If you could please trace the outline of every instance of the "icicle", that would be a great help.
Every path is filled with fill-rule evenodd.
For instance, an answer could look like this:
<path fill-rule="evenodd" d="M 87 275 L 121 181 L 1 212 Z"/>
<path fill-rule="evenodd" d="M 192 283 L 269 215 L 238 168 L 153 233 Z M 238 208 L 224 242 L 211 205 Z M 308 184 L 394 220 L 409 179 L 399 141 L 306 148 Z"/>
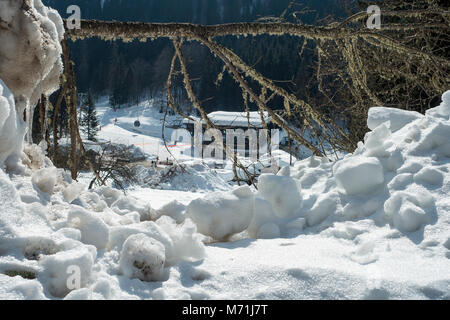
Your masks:
<path fill-rule="evenodd" d="M 32 137 L 33 125 L 34 109 L 31 105 L 29 99 L 27 99 L 26 102 L 25 110 L 26 114 L 26 120 L 28 128 L 28 130 L 26 136 L 26 141 L 31 144 L 32 144 Z"/>

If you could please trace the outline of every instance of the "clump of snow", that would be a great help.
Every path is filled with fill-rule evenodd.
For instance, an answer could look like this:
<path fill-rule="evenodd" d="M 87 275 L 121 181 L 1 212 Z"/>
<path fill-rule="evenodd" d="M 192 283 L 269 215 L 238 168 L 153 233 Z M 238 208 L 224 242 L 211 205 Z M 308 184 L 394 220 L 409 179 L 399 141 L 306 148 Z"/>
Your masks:
<path fill-rule="evenodd" d="M 115 226 L 110 229 L 110 234 L 108 243 L 107 248 L 109 250 L 117 249 L 121 250 L 124 243 L 130 236 L 141 233 L 151 238 L 155 239 L 164 245 L 166 250 L 166 254 L 170 257 L 174 256 L 173 255 L 173 243 L 171 239 L 167 233 L 162 230 L 155 222 L 151 221 L 147 221 L 142 223 L 129 225 L 119 226 Z"/>
<path fill-rule="evenodd" d="M 53 167 L 51 168 L 44 168 L 39 170 L 34 173 L 32 177 L 32 181 L 33 185 L 41 191 L 45 193 L 52 194 L 55 186 L 57 182 L 57 177 L 58 173 L 57 168 Z"/>
<path fill-rule="evenodd" d="M 205 248 L 202 242 L 202 239 L 197 232 L 197 228 L 193 222 L 189 219 L 186 219 L 182 224 L 178 224 L 175 220 L 167 216 L 164 216 L 156 221 L 157 225 L 168 234 L 172 241 L 173 245 L 173 252 L 172 256 L 166 256 L 166 260 L 169 265 L 175 264 L 182 260 L 187 261 L 197 261 L 202 260 L 205 256 Z"/>
<path fill-rule="evenodd" d="M 81 195 L 85 188 L 85 187 L 83 184 L 75 182 L 72 183 L 63 190 L 63 195 L 66 201 L 69 203 L 73 202 L 76 199 Z"/>
<path fill-rule="evenodd" d="M 437 107 L 426 111 L 426 115 L 429 116 L 436 118 L 441 118 L 445 120 L 449 120 L 450 118 L 450 91 L 446 91 L 442 96 L 442 101 L 443 101 L 441 105 Z"/>
<path fill-rule="evenodd" d="M 124 276 L 131 278 L 137 278 L 143 281 L 159 281 L 163 280 L 165 260 L 165 247 L 158 241 L 149 237 L 144 234 L 138 234 L 129 237 L 124 244 L 120 256 L 120 269 Z"/>
<path fill-rule="evenodd" d="M 152 214 L 153 210 L 149 204 L 140 203 L 135 199 L 131 197 L 127 197 L 120 195 L 117 200 L 112 203 L 111 207 L 113 211 L 120 215 L 124 215 L 136 212 L 140 215 L 140 220 L 148 220 Z"/>
<path fill-rule="evenodd" d="M 93 213 L 87 211 L 82 208 L 78 208 L 74 207 L 69 213 L 67 219 L 67 226 L 73 228 L 81 230 L 82 242 L 88 244 L 93 245 L 99 249 L 105 248 L 109 240 L 109 229 L 102 219 L 97 216 Z"/>
<path fill-rule="evenodd" d="M 423 118 L 423 115 L 417 112 L 408 111 L 399 109 L 391 108 L 379 107 L 375 107 L 369 109 L 368 121 L 367 122 L 369 129 L 374 130 L 379 126 L 384 123 L 389 122 L 389 129 L 394 132 L 402 128 L 406 125 L 416 120 Z"/>
<path fill-rule="evenodd" d="M 439 170 L 432 168 L 427 167 L 425 168 L 424 168 L 416 174 L 414 176 L 414 181 L 419 184 L 428 184 L 438 186 L 443 184 L 444 178 L 443 172 Z"/>
<path fill-rule="evenodd" d="M 450 156 L 450 125 L 446 117 L 450 100 L 450 94 L 446 93 L 440 106 L 428 112 L 426 116 L 411 112 L 378 107 L 370 111 L 368 123 L 372 131 L 365 136 L 364 142 L 360 142 L 355 152 L 333 163 L 323 158 L 313 157 L 296 163 L 291 167 L 281 169 L 278 175 L 264 174 L 259 177 L 258 191 L 253 198 L 253 206 L 249 203 L 250 195 L 242 199 L 231 193 L 216 193 L 194 201 L 187 208 L 188 216 L 197 224 L 199 232 L 218 240 L 223 240 L 246 229 L 248 236 L 254 238 L 274 238 L 311 228 L 317 231 L 331 227 L 335 222 L 370 218 L 381 224 L 388 224 L 404 233 L 413 233 L 432 223 L 435 216 L 436 202 L 429 190 L 439 190 L 444 184 L 449 168 L 441 166 L 447 163 Z"/>
<path fill-rule="evenodd" d="M 339 186 L 349 195 L 369 193 L 375 191 L 384 181 L 384 175 L 383 168 L 380 162 L 377 158 L 371 157 L 355 156 L 357 157 L 349 157 L 341 161 L 337 162 L 333 169 L 334 175 Z"/>
<path fill-rule="evenodd" d="M 267 234 L 268 233 L 264 234 L 266 237 L 263 237 L 261 230 L 264 225 L 269 224 L 278 223 L 280 219 L 274 212 L 270 202 L 267 201 L 258 197 L 254 201 L 254 213 L 250 224 L 247 230 L 248 233 L 251 238 L 267 238 Z M 278 229 L 278 233 L 272 232 L 271 236 L 274 238 L 280 237 L 280 232 Z"/>
<path fill-rule="evenodd" d="M 247 185 L 226 193 L 222 193 L 218 192 L 206 195 L 204 198 L 192 201 L 187 208 L 187 216 L 193 220 L 196 224 L 200 233 L 211 237 L 217 240 L 223 240 L 230 236 L 241 232 L 247 229 L 251 221 L 253 215 L 254 199 L 253 193 Z"/>
<path fill-rule="evenodd" d="M 89 283 L 96 255 L 95 251 L 90 250 L 84 246 L 78 246 L 71 250 L 58 252 L 58 254 L 47 256 L 40 261 L 40 265 L 46 270 L 38 277 L 42 282 L 47 284 L 49 292 L 56 297 L 63 297 L 76 287 L 70 288 L 70 276 L 72 272 L 76 272 L 76 274 L 80 276 L 79 286 L 84 287 Z M 70 269 L 74 267 L 76 269 Z"/>
<path fill-rule="evenodd" d="M 155 211 L 155 217 L 153 217 L 154 221 L 164 216 L 170 217 L 172 218 L 179 224 L 185 221 L 185 216 L 186 206 L 182 204 L 176 200 L 173 200 L 159 209 Z"/>
<path fill-rule="evenodd" d="M 260 197 L 270 202 L 276 215 L 281 218 L 287 218 L 292 216 L 301 209 L 301 196 L 296 182 L 293 178 L 282 176 L 278 176 L 271 174 L 264 174 L 259 177 L 258 184 L 258 193 Z"/>

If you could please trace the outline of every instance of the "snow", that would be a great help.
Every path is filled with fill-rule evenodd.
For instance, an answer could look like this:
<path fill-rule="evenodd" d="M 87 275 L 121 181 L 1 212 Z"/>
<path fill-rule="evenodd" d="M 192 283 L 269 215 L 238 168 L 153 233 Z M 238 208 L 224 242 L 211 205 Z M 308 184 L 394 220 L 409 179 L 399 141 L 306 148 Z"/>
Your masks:
<path fill-rule="evenodd" d="M 371 157 L 355 156 L 357 157 L 350 157 L 338 162 L 334 167 L 333 170 L 338 186 L 342 188 L 347 195 L 366 194 L 372 192 L 384 183 L 384 177 L 383 168 L 380 162 L 377 158 Z"/>
<path fill-rule="evenodd" d="M 264 127 L 261 117 L 261 112 L 234 112 L 216 111 L 208 114 L 208 118 L 212 121 L 212 123 L 218 126 L 227 127 L 234 128 L 232 127 L 243 128 L 247 128 L 250 122 L 250 127 L 263 129 Z M 264 112 L 264 119 L 265 123 L 271 123 L 271 118 L 266 111 Z M 182 122 L 186 124 L 193 122 L 187 119 Z M 199 121 L 206 122 L 203 120 L 194 118 L 194 120 Z"/>
<path fill-rule="evenodd" d="M 8 26 L 0 28 L 0 41 L 2 45 L 0 49 L 0 72 L 1 78 L 16 98 L 17 114 L 22 115 L 25 109 L 27 113 L 28 125 L 31 131 L 33 115 L 33 108 L 40 98 L 42 94 L 49 95 L 58 89 L 62 70 L 62 61 L 61 57 L 62 49 L 60 43 L 64 36 L 63 21 L 57 12 L 53 9 L 45 7 L 40 0 L 29 1 L 29 8 L 24 10 L 20 1 L 3 1 L 0 5 L 0 20 Z"/>
<path fill-rule="evenodd" d="M 389 127 L 392 132 L 394 132 L 404 127 L 405 125 L 423 117 L 423 115 L 417 112 L 413 112 L 399 109 L 392 108 L 378 107 L 373 108 L 369 109 L 368 121 L 368 125 L 369 129 L 373 130 L 382 124 L 389 121 Z"/>
<path fill-rule="evenodd" d="M 142 234 L 138 234 L 129 237 L 126 241 L 121 252 L 119 264 L 121 272 L 128 278 L 137 278 L 144 281 L 152 281 L 163 280 L 165 259 L 165 247 L 159 242 Z"/>
<path fill-rule="evenodd" d="M 41 169 L 33 173 L 32 180 L 33 185 L 41 191 L 45 193 L 52 194 L 55 186 L 57 182 L 57 169 L 54 167 L 50 168 L 47 168 Z"/>
<path fill-rule="evenodd" d="M 44 154 L 45 146 L 22 144 L 26 126 L 18 117 L 36 93 L 48 93 L 55 84 L 53 72 L 59 68 L 60 41 L 62 30 L 59 16 L 35 0 L 27 17 L 16 2 L 0 2 L 0 19 L 11 23 L 11 28 L 24 28 L 23 36 L 16 40 L 16 33 L 0 28 L 0 58 L 0 76 L 6 82 L 0 82 L 0 250 L 0 299 L 348 299 L 450 299 L 450 198 L 450 91 L 443 94 L 442 104 L 423 115 L 378 107 L 369 112 L 369 132 L 354 153 L 334 162 L 314 156 L 297 162 L 276 174 L 262 174 L 254 187 L 225 185 L 232 170 L 228 163 L 223 169 L 214 171 L 211 164 L 194 159 L 181 152 L 186 146 L 175 152 L 188 169 L 187 173 L 179 172 L 161 183 L 166 185 L 160 191 L 144 185 L 128 188 L 127 195 L 109 186 L 87 190 L 84 177 L 74 183 L 68 173 L 54 167 Z M 125 139 L 127 145 L 142 144 L 144 155 L 158 155 L 161 147 L 160 120 L 154 108 L 147 106 L 143 110 L 137 107 L 119 111 L 103 110 L 101 140 Z M 134 131 L 132 124 L 137 117 L 142 117 L 140 132 Z M 36 54 L 38 60 L 30 62 L 30 53 Z M 119 120 L 116 126 L 109 121 L 117 116 Z M 30 25 L 31 15 L 38 22 Z"/>
<path fill-rule="evenodd" d="M 301 196 L 296 182 L 293 178 L 282 176 L 278 176 L 271 174 L 264 174 L 259 177 L 258 184 L 258 193 L 260 197 L 270 202 L 276 215 L 281 218 L 289 218 L 301 209 Z"/>
<path fill-rule="evenodd" d="M 103 220 L 93 213 L 87 211 L 82 208 L 77 208 L 75 207 L 69 211 L 67 218 L 67 226 L 71 228 L 77 229 L 81 231 L 81 241 L 87 244 L 94 245 L 98 249 L 104 249 L 109 241 L 109 229 Z"/>
<path fill-rule="evenodd" d="M 0 297 L 11 299 L 314 299 L 447 299 L 450 295 L 450 260 L 448 224 L 450 220 L 449 182 L 450 163 L 445 148 L 447 141 L 441 137 L 448 129 L 448 119 L 426 115 L 393 132 L 385 121 L 370 132 L 354 153 L 334 162 L 316 156 L 298 162 L 291 167 L 282 169 L 277 175 L 265 174 L 260 177 L 256 189 L 248 187 L 235 187 L 231 190 L 197 193 L 191 191 L 161 190 L 139 187 L 130 189 L 127 196 L 109 186 L 89 190 L 80 182 L 73 182 L 63 171 L 57 170 L 52 194 L 34 187 L 31 177 L 40 170 L 50 168 L 41 148 L 25 146 L 27 174 L 12 176 L 0 171 L 0 199 L 4 209 L 0 214 L 0 271 Z M 71 278 L 66 269 L 74 265 L 81 267 L 80 289 L 68 289 L 67 282 Z M 4 274 L 8 270 L 28 272 L 37 275 L 35 279 L 25 280 L 20 276 L 11 277 Z"/>
<path fill-rule="evenodd" d="M 201 199 L 193 200 L 186 209 L 187 216 L 192 219 L 198 228 L 198 231 L 217 240 L 223 240 L 230 236 L 241 232 L 247 229 L 251 221 L 253 212 L 254 200 L 254 195 L 249 187 L 245 186 L 226 193 L 212 193 L 207 195 Z"/>
<path fill-rule="evenodd" d="M 9 90 L 0 78 L 0 167 L 4 167 L 5 163 L 8 169 L 13 169 L 18 165 L 21 154 L 26 127 L 25 123 L 17 115 L 13 94 Z"/>

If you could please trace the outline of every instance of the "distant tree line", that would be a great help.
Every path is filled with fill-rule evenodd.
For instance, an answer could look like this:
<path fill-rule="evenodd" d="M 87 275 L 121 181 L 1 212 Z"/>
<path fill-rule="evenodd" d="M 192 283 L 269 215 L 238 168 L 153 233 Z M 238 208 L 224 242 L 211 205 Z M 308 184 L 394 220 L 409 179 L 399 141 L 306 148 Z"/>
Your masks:
<path fill-rule="evenodd" d="M 132 104 L 137 104 L 145 99 L 156 97 L 165 92 L 165 86 L 173 51 L 172 43 L 166 39 L 155 39 L 151 44 L 138 41 L 124 43 L 119 41 L 107 42 L 96 39 L 88 39 L 84 41 L 69 44 L 74 59 L 78 91 L 86 93 L 90 90 L 94 96 L 109 95 L 111 104 L 117 107 Z M 128 1 L 106 0 L 102 9 L 100 0 L 46 0 L 45 3 L 59 10 L 62 16 L 67 16 L 66 9 L 71 4 L 79 5 L 82 11 L 82 17 L 86 19 L 156 22 L 187 22 L 205 24 L 213 24 L 254 21 L 279 17 L 290 4 L 291 0 L 177 0 L 166 1 L 146 0 L 132 0 Z M 220 41 L 222 45 L 233 48 L 236 53 L 270 78 L 279 80 L 281 86 L 297 91 L 304 87 L 313 74 L 313 53 L 308 51 L 300 58 L 298 53 L 303 44 L 295 38 L 288 36 L 276 37 L 261 36 L 264 39 L 249 39 L 226 37 Z M 243 104 L 242 94 L 236 82 L 226 73 L 218 84 L 217 77 L 224 66 L 210 55 L 208 50 L 194 42 L 185 44 L 183 51 L 189 63 L 189 69 L 200 100 L 204 102 L 204 107 L 207 112 L 219 110 L 239 111 Z M 343 10 L 338 0 L 315 1 L 311 0 L 299 0 L 293 10 L 311 8 L 311 13 L 305 12 L 301 16 L 305 23 L 310 23 L 329 14 L 344 15 Z M 181 105 L 189 101 L 181 90 L 176 101 Z M 275 100 L 274 105 L 282 108 L 283 100 Z M 175 89 L 183 84 L 174 79 L 173 84 Z M 256 105 L 250 105 L 252 109 L 257 110 Z"/>

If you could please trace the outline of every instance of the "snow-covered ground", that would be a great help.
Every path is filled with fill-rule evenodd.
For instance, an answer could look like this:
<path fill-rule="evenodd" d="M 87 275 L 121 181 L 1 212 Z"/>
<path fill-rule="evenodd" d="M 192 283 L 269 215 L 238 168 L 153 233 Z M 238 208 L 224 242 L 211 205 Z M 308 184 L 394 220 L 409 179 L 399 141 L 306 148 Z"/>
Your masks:
<path fill-rule="evenodd" d="M 35 146 L 24 150 L 34 161 L 48 168 L 34 172 L 32 177 L 1 174 L 1 200 L 4 210 L 0 215 L 2 238 L 0 249 L 0 272 L 8 275 L 0 274 L 0 297 L 10 299 L 52 299 L 56 298 L 77 299 L 450 299 L 450 152 L 448 138 L 450 131 L 450 91 L 444 97 L 444 103 L 424 116 L 406 113 L 401 121 L 383 122 L 382 119 L 394 119 L 391 109 L 372 109 L 369 121 L 372 131 L 354 153 L 335 163 L 313 157 L 282 169 L 278 175 L 262 175 L 256 192 L 246 187 L 206 194 L 135 187 L 126 198 L 120 191 L 105 187 L 91 191 L 70 181 L 66 174 L 56 172 Z M 66 281 L 70 275 L 64 271 L 72 265 L 80 266 L 82 277 L 80 290 L 67 290 Z M 27 280 L 22 277 L 30 274 L 37 279 Z"/>
<path fill-rule="evenodd" d="M 423 115 L 395 109 L 374 108 L 369 111 L 368 125 L 371 130 L 353 153 L 333 163 L 324 158 L 312 157 L 284 167 L 276 174 L 262 174 L 256 188 L 227 186 L 224 179 L 218 183 L 211 183 L 213 173 L 199 160 L 185 159 L 192 170 L 163 182 L 160 191 L 144 186 L 130 188 L 127 195 L 109 186 L 87 190 L 84 177 L 78 182 L 72 180 L 69 173 L 55 168 L 38 145 L 22 144 L 25 125 L 18 115 L 31 97 L 54 89 L 53 74 L 60 66 L 58 41 L 62 24 L 55 11 L 49 11 L 36 0 L 28 8 L 34 19 L 15 19 L 17 29 L 30 30 L 20 45 L 37 52 L 41 60 L 29 60 L 41 75 L 46 70 L 45 87 L 37 80 L 19 87 L 14 81 L 16 75 L 0 71 L 0 194 L 0 299 L 450 299 L 450 90 L 443 95 L 442 104 Z M 145 152 L 150 155 L 161 148 L 160 119 L 153 108 L 121 110 L 113 114 L 103 106 L 101 139 L 128 139 L 120 143 L 148 146 Z M 9 2 L 0 13 L 1 20 L 10 21 L 23 12 L 21 7 Z M 19 32 L 0 29 L 0 36 L 8 36 L 13 44 Z M 138 116 L 142 125 L 137 133 L 132 125 Z M 50 58 L 45 60 L 45 50 L 53 50 Z M 227 175 L 231 168 L 227 167 L 220 173 Z M 118 124 L 110 124 L 117 116 Z"/>

